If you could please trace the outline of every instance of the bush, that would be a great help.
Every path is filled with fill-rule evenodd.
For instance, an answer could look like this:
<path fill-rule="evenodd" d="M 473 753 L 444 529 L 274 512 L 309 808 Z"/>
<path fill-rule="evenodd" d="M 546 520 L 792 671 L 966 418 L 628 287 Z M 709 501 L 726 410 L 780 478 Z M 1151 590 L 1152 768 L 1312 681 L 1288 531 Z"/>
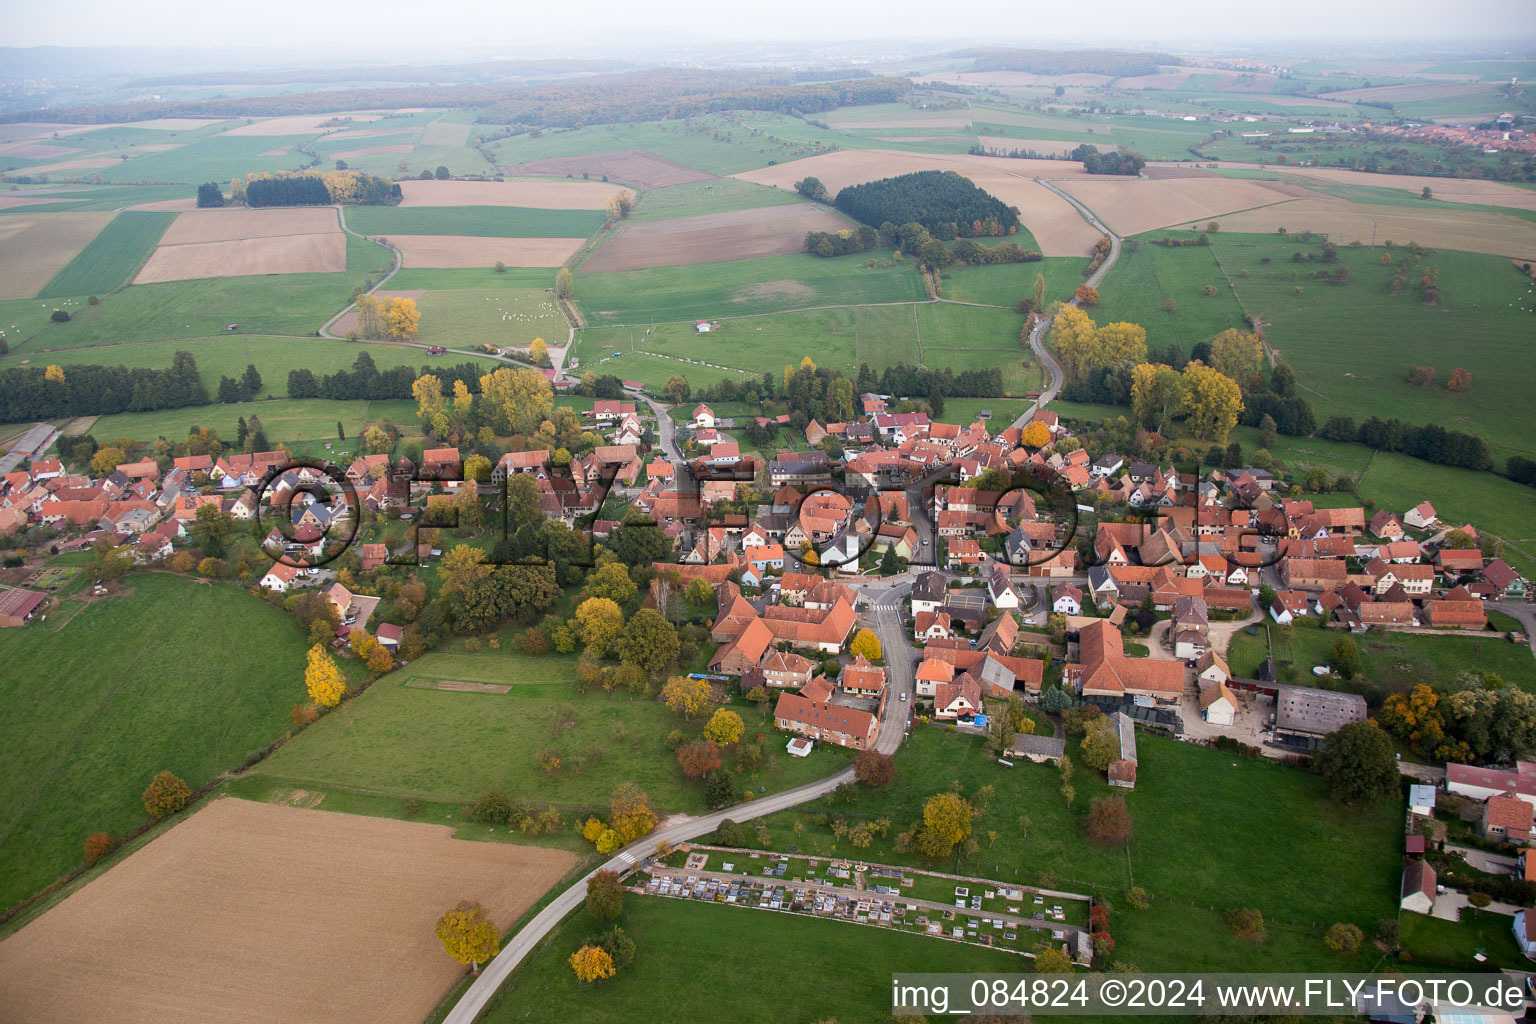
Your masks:
<path fill-rule="evenodd" d="M 83 852 L 87 865 L 94 865 L 113 850 L 118 842 L 110 835 L 103 831 L 97 831 L 88 837 L 83 844 Z"/>
<path fill-rule="evenodd" d="M 66 311 L 61 309 L 57 309 L 52 312 L 51 317 L 52 322 L 57 323 L 62 323 L 69 322 L 71 318 L 70 314 Z"/>
<path fill-rule="evenodd" d="M 1126 901 L 1131 908 L 1139 911 L 1148 909 L 1151 904 L 1151 898 L 1145 889 L 1139 886 L 1135 886 L 1127 892 Z"/>
<path fill-rule="evenodd" d="M 1250 909 L 1232 909 L 1225 914 L 1225 922 L 1235 935 L 1248 941 L 1261 942 L 1265 937 L 1264 921 L 1260 910 Z"/>
<path fill-rule="evenodd" d="M 1132 825 L 1128 808 L 1123 797 L 1117 794 L 1095 798 L 1092 802 L 1085 826 L 1089 840 L 1100 845 L 1124 845 L 1131 837 Z"/>
<path fill-rule="evenodd" d="M 1363 934 L 1360 928 L 1353 924 L 1340 922 L 1331 926 L 1325 936 L 1324 943 L 1328 950 L 1336 955 L 1352 955 L 1358 952 L 1363 940 Z"/>
<path fill-rule="evenodd" d="M 163 819 L 177 812 L 185 807 L 191 796 L 187 783 L 169 771 L 161 771 L 153 779 L 142 795 L 143 803 L 147 812 L 155 818 Z"/>
<path fill-rule="evenodd" d="M 506 824 L 511 818 L 511 803 L 506 793 L 500 790 L 482 791 L 470 814 L 472 820 L 483 823 Z"/>
<path fill-rule="evenodd" d="M 424 808 L 423 802 L 418 798 L 411 797 L 404 802 L 403 809 L 404 815 L 408 818 L 414 818 L 421 814 Z"/>

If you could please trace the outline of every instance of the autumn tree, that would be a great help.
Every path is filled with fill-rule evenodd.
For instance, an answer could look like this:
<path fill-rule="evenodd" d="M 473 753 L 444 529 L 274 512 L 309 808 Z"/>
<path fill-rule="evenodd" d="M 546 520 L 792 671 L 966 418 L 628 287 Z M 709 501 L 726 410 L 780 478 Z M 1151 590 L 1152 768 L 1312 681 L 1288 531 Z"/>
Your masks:
<path fill-rule="evenodd" d="M 347 689 L 336 662 L 321 644 L 317 643 L 308 651 L 305 681 L 309 695 L 314 702 L 325 707 L 335 707 Z"/>
<path fill-rule="evenodd" d="M 1363 932 L 1359 927 L 1351 923 L 1339 922 L 1330 927 L 1324 937 L 1324 943 L 1329 952 L 1341 956 L 1350 956 L 1358 952 L 1363 941 Z"/>
<path fill-rule="evenodd" d="M 45 369 L 45 380 L 63 385 L 67 384 L 66 376 L 64 371 L 60 365 L 47 365 Z M 67 314 L 64 319 L 67 321 L 69 318 Z"/>
<path fill-rule="evenodd" d="M 648 672 L 655 673 L 675 661 L 681 646 L 675 627 L 654 608 L 640 608 L 630 619 L 624 630 L 619 646 L 622 662 L 636 666 Z"/>
<path fill-rule="evenodd" d="M 1041 449 L 1051 442 L 1050 428 L 1043 422 L 1038 420 L 1033 420 L 1023 429 L 1020 440 L 1022 444 L 1028 448 Z"/>
<path fill-rule="evenodd" d="M 121 447 L 114 445 L 109 445 L 98 449 L 91 458 L 90 465 L 94 472 L 99 476 L 109 475 L 117 466 L 128 460 L 126 454 Z"/>
<path fill-rule="evenodd" d="M 529 360 L 539 366 L 545 365 L 549 360 L 547 344 L 542 338 L 536 336 L 530 344 L 529 349 Z"/>
<path fill-rule="evenodd" d="M 621 846 L 652 832 L 659 818 L 649 805 L 647 793 L 632 783 L 626 782 L 617 786 L 610 801 L 610 825 L 620 841 Z"/>
<path fill-rule="evenodd" d="M 882 646 L 876 634 L 868 628 L 860 628 L 855 635 L 849 646 L 849 653 L 855 656 L 862 656 L 867 660 L 873 662 L 880 660 L 883 654 Z"/>
<path fill-rule="evenodd" d="M 669 678 L 662 688 L 660 696 L 669 709 L 685 718 L 692 719 L 706 710 L 712 705 L 712 694 L 708 680 L 691 678 L 684 676 L 674 676 Z"/>
<path fill-rule="evenodd" d="M 87 865 L 94 865 L 114 850 L 117 844 L 116 840 L 109 834 L 103 831 L 98 831 L 89 835 L 83 844 L 83 854 Z"/>
<path fill-rule="evenodd" d="M 1117 846 L 1125 844 L 1131 838 L 1132 826 L 1129 810 L 1122 795 L 1114 794 L 1096 798 L 1092 801 L 1085 825 L 1088 838 L 1096 844 Z"/>
<path fill-rule="evenodd" d="M 1259 372 L 1262 358 L 1262 348 L 1259 338 L 1251 332 L 1230 328 L 1218 334 L 1210 343 L 1209 367 L 1236 381 L 1245 381 Z"/>
<path fill-rule="evenodd" d="M 1184 391 L 1181 410 L 1191 431 L 1195 436 L 1225 443 L 1244 406 L 1239 386 L 1229 377 L 1195 360 L 1184 371 Z"/>
<path fill-rule="evenodd" d="M 415 337 L 419 329 L 420 315 L 414 299 L 399 297 L 391 297 L 383 309 L 383 320 L 386 335 L 393 341 L 407 341 Z"/>
<path fill-rule="evenodd" d="M 619 605 L 629 601 L 637 592 L 637 588 L 626 567 L 622 562 L 613 561 L 600 566 L 591 573 L 586 582 L 585 591 L 590 598 L 605 598 Z"/>
<path fill-rule="evenodd" d="M 1446 389 L 1453 392 L 1464 392 L 1470 388 L 1471 374 L 1463 368 L 1457 366 L 1451 373 L 1445 385 Z"/>
<path fill-rule="evenodd" d="M 367 656 L 365 660 L 370 677 L 375 679 L 393 670 L 394 666 L 394 659 L 392 653 L 385 645 L 376 643 L 373 649 Z"/>
<path fill-rule="evenodd" d="M 499 433 L 533 434 L 553 410 L 553 391 L 541 371 L 529 368 L 500 367 L 479 379 L 480 403 L 492 427 Z"/>
<path fill-rule="evenodd" d="M 151 782 L 142 795 L 143 805 L 149 814 L 159 820 L 176 813 L 185 807 L 190 798 L 191 793 L 187 783 L 170 771 L 161 771 L 154 776 Z"/>
<path fill-rule="evenodd" d="M 383 333 L 383 323 L 381 309 L 382 303 L 379 297 L 372 294 L 364 293 L 358 295 L 355 301 L 357 309 L 357 336 L 364 338 L 377 338 Z"/>
<path fill-rule="evenodd" d="M 581 602 L 576 611 L 576 632 L 586 649 L 597 658 L 605 657 L 613 648 L 623 630 L 622 613 L 617 603 L 606 597 L 593 597 Z"/>
<path fill-rule="evenodd" d="M 916 838 L 916 844 L 919 851 L 929 858 L 935 860 L 949 856 L 957 845 L 970 834 L 975 811 L 971 804 L 955 792 L 945 792 L 933 795 L 925 802 L 923 812 L 923 825 Z"/>
<path fill-rule="evenodd" d="M 1240 938 L 1254 942 L 1262 942 L 1266 936 L 1264 919 L 1260 910 L 1249 908 L 1239 908 L 1227 911 L 1225 918 L 1228 927 Z"/>
<path fill-rule="evenodd" d="M 1169 419 L 1182 405 L 1184 393 L 1184 379 L 1182 374 L 1168 365 L 1141 363 L 1132 368 L 1131 402 L 1133 412 L 1140 425 L 1148 429 L 1162 431 Z"/>
<path fill-rule="evenodd" d="M 1425 365 L 1412 365 L 1407 368 L 1405 379 L 1413 386 L 1426 387 L 1432 383 L 1436 375 L 1436 367 Z"/>
<path fill-rule="evenodd" d="M 1071 956 L 1060 947 L 1047 943 L 1041 943 L 1036 946 L 1033 966 L 1036 973 L 1043 974 L 1074 974 L 1075 968 Z"/>
<path fill-rule="evenodd" d="M 1096 770 L 1105 770 L 1112 761 L 1120 756 L 1120 746 L 1117 731 L 1111 718 L 1101 717 L 1087 722 L 1084 738 L 1081 743 L 1084 763 Z"/>
<path fill-rule="evenodd" d="M 855 777 L 862 783 L 877 788 L 886 787 L 896 780 L 897 773 L 894 756 L 872 749 L 866 749 L 858 754 L 854 762 Z"/>
<path fill-rule="evenodd" d="M 556 273 L 556 292 L 559 299 L 569 301 L 574 298 L 574 278 L 569 268 L 561 267 Z"/>
<path fill-rule="evenodd" d="M 588 879 L 585 906 L 590 915 L 597 920 L 605 922 L 615 920 L 621 913 L 625 894 L 625 890 L 618 872 L 610 870 L 600 870 Z"/>
<path fill-rule="evenodd" d="M 1093 306 L 1098 304 L 1099 300 L 1099 294 L 1096 288 L 1088 284 L 1084 283 L 1077 286 L 1074 293 L 1076 301 L 1083 306 Z"/>
<path fill-rule="evenodd" d="M 691 386 L 685 377 L 681 375 L 673 375 L 668 377 L 663 388 L 663 393 L 672 404 L 680 404 L 687 401 L 691 391 Z"/>
<path fill-rule="evenodd" d="M 702 607 L 713 603 L 715 599 L 715 593 L 708 581 L 701 577 L 697 577 L 688 583 L 684 593 L 685 599 L 691 604 L 697 607 Z"/>
<path fill-rule="evenodd" d="M 491 921 L 485 908 L 476 901 L 463 900 L 442 915 L 435 927 L 434 933 L 451 957 L 472 967 L 472 972 L 478 973 L 478 965 L 495 957 L 500 947 L 500 932 Z"/>
<path fill-rule="evenodd" d="M 721 766 L 720 748 L 708 740 L 699 740 L 677 747 L 676 758 L 686 777 L 690 779 L 701 778 L 708 772 Z"/>
<path fill-rule="evenodd" d="M 744 732 L 744 724 L 739 714 L 733 711 L 723 708 L 715 711 L 704 728 L 704 737 L 721 747 L 729 746 L 739 741 Z"/>
<path fill-rule="evenodd" d="M 588 983 L 612 977 L 617 973 L 611 955 L 600 946 L 584 945 L 569 957 L 569 962 L 578 980 Z"/>
<path fill-rule="evenodd" d="M 1037 274 L 1033 287 L 1033 293 L 1034 307 L 1036 311 L 1043 311 L 1045 306 L 1045 289 L 1046 283 L 1042 272 Z"/>

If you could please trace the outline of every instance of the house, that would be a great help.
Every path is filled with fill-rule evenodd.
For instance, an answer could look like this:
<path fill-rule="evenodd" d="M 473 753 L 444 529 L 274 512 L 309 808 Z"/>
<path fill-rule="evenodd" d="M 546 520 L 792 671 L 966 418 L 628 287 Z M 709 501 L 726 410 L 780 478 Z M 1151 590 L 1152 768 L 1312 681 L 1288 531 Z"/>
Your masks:
<path fill-rule="evenodd" d="M 1055 585 L 1051 591 L 1053 612 L 1065 615 L 1074 616 L 1081 614 L 1081 601 L 1082 593 L 1081 589 L 1077 584 L 1069 582 L 1062 582 Z"/>
<path fill-rule="evenodd" d="M 783 693 L 779 696 L 775 709 L 775 724 L 779 728 L 813 740 L 820 740 L 855 749 L 867 749 L 873 745 L 878 733 L 879 722 L 876 714 L 856 709 L 813 700 L 797 694 Z"/>
<path fill-rule="evenodd" d="M 923 697 L 931 697 L 935 695 L 937 686 L 953 681 L 955 670 L 954 664 L 939 657 L 930 656 L 920 663 L 915 674 L 915 690 L 917 695 Z"/>
<path fill-rule="evenodd" d="M 1482 629 L 1486 624 L 1487 618 L 1482 602 L 1474 596 L 1463 586 L 1457 586 L 1446 593 L 1443 599 L 1426 600 L 1423 605 L 1425 623 L 1429 626 L 1440 628 L 1463 628 Z"/>
<path fill-rule="evenodd" d="M 1435 553 L 1434 566 L 1446 575 L 1456 575 L 1464 573 L 1475 573 L 1483 568 L 1483 562 L 1480 550 L 1473 548 L 1442 548 Z"/>
<path fill-rule="evenodd" d="M 1379 555 L 1365 564 L 1365 574 L 1374 578 L 1372 592 L 1377 595 L 1385 595 L 1396 584 L 1400 584 L 1409 597 L 1423 597 L 1431 592 L 1434 579 L 1434 570 L 1432 566 L 1420 564 L 1390 564 L 1382 560 Z"/>
<path fill-rule="evenodd" d="M 1311 613 L 1311 599 L 1304 593 L 1299 590 L 1277 590 L 1269 610 L 1271 617 L 1279 624 L 1289 624 L 1299 617 L 1305 616 Z"/>
<path fill-rule="evenodd" d="M 1008 750 L 1008 757 L 1015 759 L 1024 758 L 1036 763 L 1059 763 L 1065 755 L 1066 747 L 1065 737 L 1059 735 L 1048 737 L 1032 734 L 1016 734 Z"/>
<path fill-rule="evenodd" d="M 708 321 L 701 320 L 695 323 L 695 331 L 700 334 L 709 333 L 713 329 L 712 324 Z"/>
<path fill-rule="evenodd" d="M 1504 597 L 1510 599 L 1523 599 L 1527 591 L 1527 581 L 1500 558 L 1494 558 L 1485 567 L 1483 573 L 1484 581 L 1492 586 Z"/>
<path fill-rule="evenodd" d="M 1415 784 L 1410 786 L 1409 801 L 1409 809 L 1411 814 L 1427 817 L 1432 816 L 1437 802 L 1437 790 L 1434 785 Z"/>
<path fill-rule="evenodd" d="M 951 682 L 937 684 L 934 697 L 934 719 L 941 720 L 969 719 L 982 710 L 981 687 L 973 675 L 966 671 Z"/>
<path fill-rule="evenodd" d="M 1495 842 L 1523 843 L 1530 840 L 1535 807 L 1516 796 L 1504 795 L 1489 796 L 1485 803 L 1479 820 L 1480 832 L 1483 838 Z"/>
<path fill-rule="evenodd" d="M 951 540 L 948 545 L 947 564 L 952 571 L 968 572 L 977 568 L 981 563 L 983 556 L 979 541 L 972 538 Z"/>
<path fill-rule="evenodd" d="M 285 592 L 298 576 L 299 571 L 296 567 L 283 562 L 275 562 L 265 575 L 259 581 L 260 586 L 279 593 Z"/>
<path fill-rule="evenodd" d="M 1516 940 L 1525 956 L 1529 959 L 1536 960 L 1536 937 L 1527 926 L 1532 911 L 1520 910 L 1513 917 L 1513 929 Z"/>
<path fill-rule="evenodd" d="M 1101 479 L 1111 476 L 1124 466 L 1124 461 L 1119 455 L 1108 453 L 1094 460 L 1090 469 L 1090 476 L 1094 479 Z"/>
<path fill-rule="evenodd" d="M 931 612 L 918 612 L 914 618 L 914 638 L 920 640 L 931 640 L 949 637 L 953 636 L 951 617 L 948 612 L 938 611 Z"/>
<path fill-rule="evenodd" d="M 1517 761 L 1515 770 L 1482 768 L 1452 763 L 1446 764 L 1446 788 L 1448 792 L 1481 801 L 1495 795 L 1509 795 L 1517 797 L 1536 808 L 1536 761 Z"/>
<path fill-rule="evenodd" d="M 1019 596 L 1012 584 L 1008 568 L 1004 563 L 995 563 L 988 584 L 988 597 L 992 605 L 999 610 L 1008 611 L 1019 608 L 1021 602 Z"/>
<path fill-rule="evenodd" d="M 717 419 L 713 410 L 706 404 L 701 402 L 694 408 L 691 422 L 694 429 L 714 429 L 717 425 Z"/>
<path fill-rule="evenodd" d="M 1403 524 L 1414 529 L 1427 529 L 1433 527 L 1438 521 L 1433 505 L 1429 501 L 1425 501 L 1404 513 L 1402 520 Z"/>
<path fill-rule="evenodd" d="M 461 460 L 459 449 L 451 447 L 444 448 L 430 449 L 423 452 L 421 464 L 419 468 L 419 479 L 428 480 L 448 480 L 459 479 Z"/>
<path fill-rule="evenodd" d="M 1403 523 L 1397 516 L 1382 509 L 1374 514 L 1369 523 L 1369 532 L 1373 535 L 1387 541 L 1401 540 L 1404 535 Z"/>
<path fill-rule="evenodd" d="M 1400 908 L 1422 914 L 1429 914 L 1433 907 L 1436 893 L 1437 877 L 1433 868 L 1426 860 L 1418 859 L 1410 862 L 1404 870 L 1400 892 Z M 1520 915 L 1516 914 L 1517 934 L 1520 927 Z"/>
<path fill-rule="evenodd" d="M 600 424 L 616 422 L 627 416 L 636 416 L 636 403 L 626 403 L 619 400 L 607 399 L 599 399 L 594 401 L 592 409 L 589 414 L 593 418 Z"/>
<path fill-rule="evenodd" d="M 15 588 L 0 588 L 0 628 L 18 627 L 26 624 L 46 598 L 42 593 Z"/>
<path fill-rule="evenodd" d="M 505 453 L 491 470 L 491 482 L 499 487 L 511 474 L 520 473 L 533 474 L 538 477 L 547 478 L 552 453 L 546 449 L 530 451 Z"/>
<path fill-rule="evenodd" d="M 403 629 L 400 625 L 388 623 L 380 623 L 374 636 L 378 643 L 392 652 L 397 652 L 403 636 Z"/>
<path fill-rule="evenodd" d="M 1017 640 L 1019 629 L 1018 621 L 1011 612 L 1005 611 L 987 624 L 977 639 L 976 650 L 1005 656 L 1010 654 Z"/>
<path fill-rule="evenodd" d="M 886 674 L 884 669 L 873 665 L 862 655 L 858 655 L 852 663 L 845 668 L 840 679 L 840 684 L 843 690 L 852 696 L 878 698 L 885 692 Z"/>
<path fill-rule="evenodd" d="M 1320 591 L 1339 588 L 1346 583 L 1348 577 L 1346 561 L 1339 559 L 1328 559 L 1288 557 L 1282 561 L 1280 568 L 1281 577 L 1286 587 L 1292 590 L 1311 590 Z"/>
<path fill-rule="evenodd" d="M 911 607 L 914 614 L 927 611 L 935 611 L 945 604 L 947 599 L 947 584 L 943 575 L 936 572 L 925 572 L 916 577 L 910 593 Z"/>
<path fill-rule="evenodd" d="M 1085 698 L 1143 696 L 1165 703 L 1175 702 L 1185 690 L 1185 667 L 1181 662 L 1158 659 L 1125 657 L 1121 632 L 1107 620 L 1100 619 L 1083 626 L 1078 632 L 1079 663 L 1064 666 L 1063 684 Z"/>
<path fill-rule="evenodd" d="M 710 668 L 728 675 L 743 675 L 759 664 L 774 642 L 774 634 L 762 619 L 753 617 L 735 637 L 718 649 L 709 664 Z"/>
<path fill-rule="evenodd" d="M 809 681 L 816 666 L 815 662 L 792 652 L 774 652 L 761 662 L 759 669 L 764 678 L 766 685 L 772 688 L 789 689 L 799 689 Z"/>
<path fill-rule="evenodd" d="M 360 551 L 360 570 L 367 571 L 378 568 L 384 564 L 388 556 L 387 545 L 382 543 L 362 544 Z"/>
<path fill-rule="evenodd" d="M 1365 721 L 1367 717 L 1366 703 L 1362 695 L 1280 684 L 1276 686 L 1274 729 L 1277 735 L 1305 741 L 1322 738 L 1333 733 L 1346 724 Z"/>
<path fill-rule="evenodd" d="M 1201 684 L 1214 683 L 1227 683 L 1231 678 L 1230 669 L 1220 653 L 1212 649 L 1202 654 L 1196 663 L 1196 681 Z"/>
<path fill-rule="evenodd" d="M 1235 696 L 1223 681 L 1205 683 L 1200 689 L 1200 703 L 1202 715 L 1206 722 L 1213 725 L 1228 726 L 1233 724 L 1238 708 Z"/>

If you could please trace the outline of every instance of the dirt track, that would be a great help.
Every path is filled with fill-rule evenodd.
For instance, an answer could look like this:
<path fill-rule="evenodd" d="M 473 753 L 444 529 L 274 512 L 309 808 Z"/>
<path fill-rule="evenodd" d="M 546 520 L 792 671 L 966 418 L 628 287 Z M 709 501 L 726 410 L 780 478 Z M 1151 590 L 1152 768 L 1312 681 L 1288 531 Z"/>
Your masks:
<path fill-rule="evenodd" d="M 645 188 L 661 188 L 684 183 L 713 179 L 714 175 L 664 159 L 642 150 L 634 149 L 568 157 L 551 158 L 510 165 L 504 169 L 508 175 L 590 175 L 594 180 L 603 177 Z"/>
<path fill-rule="evenodd" d="M 441 913 L 462 898 L 483 902 L 497 925 L 505 928 L 577 861 L 571 853 L 543 848 L 454 840 L 447 827 L 331 813 L 224 798 L 193 814 L 0 944 L 0 1006 L 6 1019 L 38 1024 L 109 1020 L 117 1024 L 306 1024 L 319 1021 L 419 1024 L 460 974 L 461 966 L 444 954 L 431 929 Z"/>
<path fill-rule="evenodd" d="M 802 251 L 807 231 L 841 231 L 854 225 L 824 206 L 805 204 L 754 209 L 660 221 L 626 223 L 605 241 L 581 269 L 585 272 L 611 272 L 670 266 L 703 264 Z"/>

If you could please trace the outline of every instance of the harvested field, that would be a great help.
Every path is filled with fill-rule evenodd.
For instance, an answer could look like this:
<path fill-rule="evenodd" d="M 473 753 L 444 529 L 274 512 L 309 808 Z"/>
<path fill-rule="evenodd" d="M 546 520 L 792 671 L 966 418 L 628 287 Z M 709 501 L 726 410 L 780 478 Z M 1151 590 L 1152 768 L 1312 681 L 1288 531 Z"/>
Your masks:
<path fill-rule="evenodd" d="M 343 314 L 330 328 L 331 333 L 344 337 L 349 333 L 358 330 L 358 313 L 354 310 Z M 386 301 L 392 298 L 407 298 L 419 302 L 426 290 L 398 289 L 376 293 L 380 299 Z"/>
<path fill-rule="evenodd" d="M 65 134 L 64 129 L 81 130 L 81 126 L 58 123 L 32 122 L 19 122 L 0 125 L 0 144 L 35 139 L 54 134 Z M 100 126 L 91 125 L 86 127 L 93 129 Z"/>
<path fill-rule="evenodd" d="M 415 147 L 410 144 L 393 144 L 346 151 L 327 153 L 328 158 L 335 159 L 349 159 L 361 156 L 407 154 L 413 152 Z"/>
<path fill-rule="evenodd" d="M 501 206 L 547 209 L 574 209 L 605 210 L 608 199 L 622 190 L 619 186 L 603 182 L 531 180 L 492 182 L 416 180 L 399 182 L 403 195 L 401 206 Z"/>
<path fill-rule="evenodd" d="M 1418 195 L 1426 185 L 1431 188 L 1434 198 L 1450 202 L 1499 206 L 1536 211 L 1536 191 L 1501 182 L 1461 178 L 1449 178 L 1364 172 L 1331 168 L 1302 168 L 1286 167 L 1282 173 L 1285 178 L 1291 180 L 1315 179 L 1346 184 L 1402 189 Z"/>
<path fill-rule="evenodd" d="M 201 129 L 230 119 L 224 118 L 159 118 L 142 121 L 133 122 L 133 127 L 154 130 L 176 131 L 177 132 Z"/>
<path fill-rule="evenodd" d="M 85 151 L 77 147 L 68 147 L 28 141 L 23 141 L 0 145 L 0 156 L 12 157 L 22 159 L 44 159 L 63 156 Z"/>
<path fill-rule="evenodd" d="M 1032 73 L 1013 71 L 991 71 L 989 72 L 953 72 L 924 76 L 923 80 L 943 83 L 998 86 L 996 87 L 1023 87 L 1032 86 L 1038 83 L 1041 77 Z"/>
<path fill-rule="evenodd" d="M 1536 232 L 1527 220 L 1491 211 L 1470 211 L 1361 204 L 1330 199 L 1293 201 L 1222 218 L 1223 231 L 1272 232 L 1282 226 L 1292 232 L 1308 229 L 1327 233 L 1331 241 L 1341 245 L 1358 240 L 1365 244 L 1390 240 L 1402 245 L 1412 241 L 1431 248 L 1458 250 L 1508 256 L 1520 262 L 1536 261 Z"/>
<path fill-rule="evenodd" d="M 337 230 L 322 234 L 295 234 L 158 246 L 134 280 L 135 284 L 198 279 L 278 274 L 334 273 L 346 270 L 346 236 Z"/>
<path fill-rule="evenodd" d="M 1498 87 L 1492 84 L 1456 83 L 1441 82 L 1382 86 L 1346 90 L 1329 94 L 1329 98 L 1351 103 L 1359 101 L 1393 103 L 1456 98 L 1493 93 Z"/>
<path fill-rule="evenodd" d="M 645 188 L 660 188 L 713 178 L 714 175 L 661 158 L 643 150 L 631 149 L 579 156 L 551 158 L 516 164 L 503 168 L 508 175 L 548 175 L 587 174 L 595 178 L 600 176 Z"/>
<path fill-rule="evenodd" d="M 971 136 L 875 136 L 875 140 L 894 143 L 911 142 L 963 142 L 970 143 L 975 141 L 975 137 Z"/>
<path fill-rule="evenodd" d="M 613 233 L 581 268 L 585 272 L 604 272 L 711 263 L 801 251 L 808 231 L 838 231 L 852 226 L 850 222 L 822 205 L 803 204 L 791 207 L 770 207 L 660 221 L 625 223 Z"/>
<path fill-rule="evenodd" d="M 180 212 L 192 211 L 197 209 L 195 197 L 191 198 L 167 200 L 142 204 L 126 207 L 130 210 Z"/>
<path fill-rule="evenodd" d="M 237 137 L 250 136 L 284 136 L 323 132 L 322 124 L 338 117 L 349 116 L 355 121 L 376 121 L 383 115 L 377 114 L 344 114 L 299 115 L 276 117 L 257 121 L 222 132 L 223 136 Z"/>
<path fill-rule="evenodd" d="M 1143 169 L 1143 176 L 1150 179 L 1203 178 L 1220 177 L 1215 172 L 1191 165 L 1173 164 L 1153 164 L 1149 163 Z"/>
<path fill-rule="evenodd" d="M 554 849 L 454 840 L 450 828 L 223 798 L 196 812 L 0 944 L 0 1003 L 13 1019 L 39 1023 L 110 1019 L 121 1024 L 202 1024 L 211 1020 L 263 1022 L 360 1021 L 419 1024 L 461 974 L 464 967 L 444 954 L 432 931 L 438 916 L 462 898 L 485 904 L 494 923 L 505 928 L 576 863 L 574 854 Z"/>
<path fill-rule="evenodd" d="M 1074 141 L 1027 139 L 1016 139 L 1004 136 L 980 136 L 980 141 L 989 151 L 1002 152 L 1017 150 L 1029 150 L 1040 153 L 1064 155 L 1070 153 L 1080 145 L 1086 144 Z M 1110 144 L 1094 146 L 1101 152 L 1112 148 Z"/>
<path fill-rule="evenodd" d="M 1294 186 L 1245 179 L 1193 178 L 1173 178 L 1157 180 L 1076 180 L 1063 183 L 1060 187 L 1081 201 L 1113 230 L 1123 235 L 1132 235 L 1158 228 L 1190 224 L 1236 211 L 1316 194 Z"/>
<path fill-rule="evenodd" d="M 473 126 L 468 124 L 458 124 L 442 121 L 436 121 L 428 125 L 421 135 L 420 144 L 424 146 L 444 146 L 461 147 L 467 144 Z"/>
<path fill-rule="evenodd" d="M 1166 73 L 1120 78 L 1114 82 L 1114 88 L 1137 89 L 1164 90 L 1182 89 L 1192 73 L 1188 71 L 1174 71 Z"/>
<path fill-rule="evenodd" d="M 364 128 L 335 131 L 324 136 L 320 141 L 328 143 L 341 140 L 361 139 L 374 138 L 392 135 L 405 134 L 413 131 L 413 129 L 405 128 Z"/>
<path fill-rule="evenodd" d="M 848 185 L 921 170 L 936 169 L 957 171 L 997 198 L 1020 209 L 1020 217 L 1047 256 L 1078 256 L 1086 254 L 1098 236 L 1069 203 L 1034 180 L 1035 176 L 1056 178 L 1080 174 L 1081 165 L 1049 160 L 1014 159 L 963 154 L 947 155 L 921 154 L 884 150 L 851 150 L 822 155 L 733 176 L 740 179 L 792 190 L 794 182 L 807 175 L 817 176 L 832 193 Z"/>
<path fill-rule="evenodd" d="M 68 436 L 87 433 L 99 417 L 94 415 L 73 418 L 60 429 L 62 434 Z"/>
<path fill-rule="evenodd" d="M 219 209 L 197 210 L 181 213 L 160 241 L 163 246 L 233 240 L 257 237 L 341 232 L 335 211 L 327 206 L 272 209 Z"/>
<path fill-rule="evenodd" d="M 42 165 L 30 166 L 25 169 L 28 174 L 49 174 L 62 171 L 75 170 L 96 169 L 116 165 L 122 162 L 118 156 L 97 156 L 76 159 Z"/>
<path fill-rule="evenodd" d="M 30 215 L 17 215 L 0 218 L 0 299 L 33 297 L 113 219 L 113 213 L 67 212 Z"/>
<path fill-rule="evenodd" d="M 287 155 L 290 151 L 292 147 L 283 146 L 265 151 L 257 155 L 268 157 L 279 157 Z"/>
<path fill-rule="evenodd" d="M 559 267 L 585 242 L 586 238 L 507 238 L 443 235 L 402 235 L 390 239 L 402 253 L 404 266 L 410 268 L 448 268 L 491 267 L 498 261 L 514 267 Z"/>
<path fill-rule="evenodd" d="M 39 196 L 34 194 L 24 196 L 0 195 L 0 210 L 43 204 L 51 204 L 74 201 L 82 201 L 84 197 L 79 200 L 74 200 L 66 196 Z"/>

